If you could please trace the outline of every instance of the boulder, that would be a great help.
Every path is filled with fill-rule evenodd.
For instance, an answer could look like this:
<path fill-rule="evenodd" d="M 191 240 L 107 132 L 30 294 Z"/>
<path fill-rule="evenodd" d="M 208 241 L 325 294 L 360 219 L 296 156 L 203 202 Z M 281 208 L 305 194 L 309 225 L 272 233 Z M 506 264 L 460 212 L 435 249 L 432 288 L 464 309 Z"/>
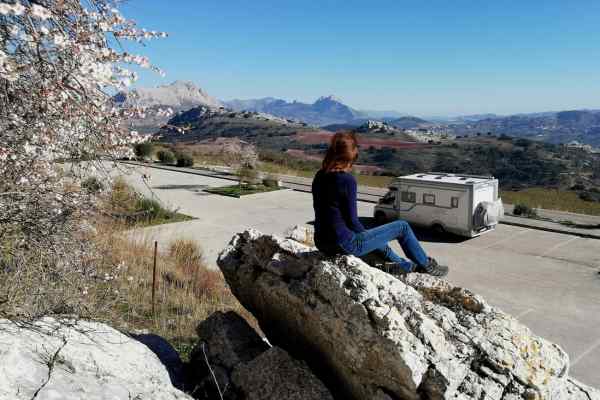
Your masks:
<path fill-rule="evenodd" d="M 217 399 L 221 396 L 227 400 L 334 400 L 324 385 L 313 374 L 304 362 L 293 359 L 282 349 L 269 346 L 244 319 L 234 312 L 216 312 L 199 324 L 197 331 L 200 341 L 191 354 L 189 382 L 193 384 L 188 388 L 197 399 Z"/>
<path fill-rule="evenodd" d="M 278 400 L 282 399 L 289 400 L 333 400 L 332 396 L 323 384 L 313 374 L 305 363 L 294 359 L 285 351 L 277 347 L 273 347 L 246 364 L 241 364 L 236 367 L 232 375 L 232 382 L 240 394 L 241 398 L 247 400 L 264 400 L 269 399 Z"/>
<path fill-rule="evenodd" d="M 313 248 L 291 240 L 262 234 L 254 229 L 234 236 L 218 258 L 218 264 L 236 297 L 256 318 L 271 343 L 286 350 L 293 358 L 305 360 L 317 376 L 326 384 L 337 399 L 499 399 L 600 400 L 599 392 L 568 377 L 569 357 L 559 346 L 535 335 L 513 317 L 487 304 L 483 298 L 447 282 L 427 275 L 411 274 L 398 278 L 371 267 L 354 256 L 325 257 Z"/>
<path fill-rule="evenodd" d="M 0 320 L 0 399 L 14 400 L 27 399 L 47 400 L 54 399 L 68 400 L 133 399 L 162 399 L 183 400 L 192 398 L 171 385 L 168 371 L 155 354 L 145 345 L 104 324 L 84 321 L 60 321 L 50 318 L 45 318 L 34 323 L 21 325 L 5 320 Z"/>

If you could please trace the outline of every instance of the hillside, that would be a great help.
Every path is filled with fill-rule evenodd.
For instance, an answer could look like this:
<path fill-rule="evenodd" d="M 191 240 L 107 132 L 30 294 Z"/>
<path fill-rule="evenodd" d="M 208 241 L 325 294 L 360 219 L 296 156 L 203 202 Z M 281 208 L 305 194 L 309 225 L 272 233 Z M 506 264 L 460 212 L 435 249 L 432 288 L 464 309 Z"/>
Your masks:
<path fill-rule="evenodd" d="M 174 112 L 185 111 L 193 107 L 202 106 L 213 108 L 221 107 L 221 103 L 216 99 L 208 94 L 202 89 L 191 82 L 181 81 L 176 81 L 171 84 L 149 88 L 140 87 L 127 91 L 123 91 L 116 94 L 113 99 L 117 105 L 143 107 L 149 110 L 143 118 L 135 119 L 128 121 L 131 127 L 136 129 L 144 133 L 154 133 L 159 128 L 167 122 L 170 116 L 166 115 L 157 114 L 158 109 L 170 109 Z"/>
<path fill-rule="evenodd" d="M 431 123 L 423 119 L 417 117 L 409 116 L 405 116 L 397 119 L 387 120 L 387 123 L 397 128 L 406 129 L 410 129 L 419 128 L 427 125 L 431 125 Z"/>
<path fill-rule="evenodd" d="M 299 132 L 307 132 L 313 129 L 305 124 L 272 116 L 264 113 L 243 111 L 239 112 L 222 109 L 211 109 L 207 107 L 200 106 L 181 113 L 169 120 L 167 125 L 162 127 L 155 137 L 159 141 L 172 143 L 183 142 L 189 143 L 202 141 L 206 139 L 222 137 L 236 137 L 251 141 L 261 146 L 265 146 L 269 148 L 277 148 L 285 145 L 290 142 L 290 137 Z"/>
<path fill-rule="evenodd" d="M 289 102 L 280 99 L 268 98 L 253 100 L 236 100 L 225 102 L 225 105 L 237 111 L 250 111 L 263 112 L 283 118 L 299 120 L 309 124 L 319 126 L 349 122 L 359 117 L 359 113 L 343 103 L 342 101 L 333 96 L 321 97 L 311 104 L 295 101 Z"/>
<path fill-rule="evenodd" d="M 569 188 L 578 183 L 590 188 L 600 184 L 600 155 L 559 145 L 520 138 L 500 137 L 484 135 L 465 138 L 419 142 L 401 129 L 376 121 L 369 121 L 355 129 L 362 149 L 358 163 L 364 166 L 370 166 L 378 173 L 397 175 L 428 171 L 493 175 L 499 179 L 504 189 L 539 187 Z M 158 140 L 171 143 L 196 143 L 208 139 L 222 137 L 237 137 L 255 143 L 261 151 L 287 155 L 279 158 L 282 163 L 288 163 L 290 157 L 304 161 L 322 159 L 333 132 L 315 130 L 307 125 L 255 112 L 238 112 L 198 107 L 173 117 L 157 136 Z"/>
<path fill-rule="evenodd" d="M 491 132 L 497 135 L 508 135 L 546 141 L 552 143 L 567 143 L 573 141 L 577 141 L 595 146 L 600 146 L 600 111 L 594 110 L 574 110 L 549 113 L 524 114 L 489 118 L 473 121 L 464 121 L 457 123 L 450 123 L 447 128 L 456 135 L 468 135 Z"/>

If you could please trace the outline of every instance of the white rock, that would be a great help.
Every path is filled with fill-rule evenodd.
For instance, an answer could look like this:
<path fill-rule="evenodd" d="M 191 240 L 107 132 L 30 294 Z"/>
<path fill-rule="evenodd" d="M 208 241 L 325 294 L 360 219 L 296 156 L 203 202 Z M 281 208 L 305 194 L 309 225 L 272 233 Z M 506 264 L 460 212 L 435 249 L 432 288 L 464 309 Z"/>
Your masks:
<path fill-rule="evenodd" d="M 181 400 L 192 398 L 172 386 L 168 373 L 155 354 L 143 344 L 104 324 L 80 321 L 71 326 L 60 325 L 54 319 L 46 318 L 26 328 L 18 326 L 7 320 L 0 320 L 0 399 L 6 400 L 32 399 L 37 393 L 36 400 L 128 400 L 132 399 Z"/>
<path fill-rule="evenodd" d="M 263 331 L 273 345 L 283 348 L 293 357 L 307 361 L 312 370 L 328 387 L 337 389 L 336 398 L 360 400 L 367 399 L 489 399 L 600 400 L 600 393 L 568 377 L 569 357 L 559 346 L 537 336 L 514 318 L 488 305 L 480 296 L 428 275 L 410 274 L 399 279 L 367 265 L 358 258 L 350 256 L 326 258 L 314 249 L 290 239 L 285 240 L 250 230 L 235 236 L 219 257 L 218 263 L 236 297 L 258 320 Z"/>

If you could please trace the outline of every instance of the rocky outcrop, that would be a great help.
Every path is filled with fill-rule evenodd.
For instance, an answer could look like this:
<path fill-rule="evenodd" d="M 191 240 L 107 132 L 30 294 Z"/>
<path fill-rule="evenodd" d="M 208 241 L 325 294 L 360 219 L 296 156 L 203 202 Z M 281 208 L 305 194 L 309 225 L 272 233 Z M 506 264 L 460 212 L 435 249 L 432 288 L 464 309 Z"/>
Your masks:
<path fill-rule="evenodd" d="M 0 320 L 0 399 L 13 400 L 28 399 L 46 400 L 55 399 L 67 400 L 132 399 L 160 399 L 183 400 L 192 398 L 173 387 L 166 368 L 149 348 L 140 342 L 131 338 L 104 324 L 81 321 L 64 321 L 60 323 L 53 319 L 47 318 L 35 323 L 21 326 L 6 320 Z"/>
<path fill-rule="evenodd" d="M 326 258 L 312 248 L 289 239 L 285 240 L 250 230 L 235 236 L 219 257 L 218 263 L 235 295 L 257 319 L 271 343 L 286 350 L 293 358 L 305 360 L 338 399 L 520 399 L 566 399 L 599 400 L 600 393 L 568 377 L 569 357 L 559 346 L 537 336 L 514 318 L 490 306 L 479 296 L 442 280 L 419 274 L 411 274 L 399 279 L 371 267 L 354 257 Z"/>
<path fill-rule="evenodd" d="M 222 313 L 217 311 L 198 326 L 197 331 L 200 341 L 192 353 L 189 367 L 190 373 L 188 380 L 195 384 L 189 389 L 197 399 L 217 399 L 221 397 L 228 400 L 329 400 L 333 399 L 324 385 L 313 374 L 304 362 L 295 360 L 280 348 L 272 347 L 262 339 L 246 321 L 234 312 Z"/>

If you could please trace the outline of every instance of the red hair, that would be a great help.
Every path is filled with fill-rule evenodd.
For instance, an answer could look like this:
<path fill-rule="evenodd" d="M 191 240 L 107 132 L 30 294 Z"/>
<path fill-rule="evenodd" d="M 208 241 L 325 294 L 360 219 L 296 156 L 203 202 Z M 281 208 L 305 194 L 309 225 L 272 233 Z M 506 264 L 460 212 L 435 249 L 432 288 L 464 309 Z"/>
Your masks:
<path fill-rule="evenodd" d="M 322 164 L 322 170 L 326 172 L 341 171 L 350 168 L 358 157 L 358 144 L 356 136 L 353 132 L 339 132 L 334 134 Z"/>

